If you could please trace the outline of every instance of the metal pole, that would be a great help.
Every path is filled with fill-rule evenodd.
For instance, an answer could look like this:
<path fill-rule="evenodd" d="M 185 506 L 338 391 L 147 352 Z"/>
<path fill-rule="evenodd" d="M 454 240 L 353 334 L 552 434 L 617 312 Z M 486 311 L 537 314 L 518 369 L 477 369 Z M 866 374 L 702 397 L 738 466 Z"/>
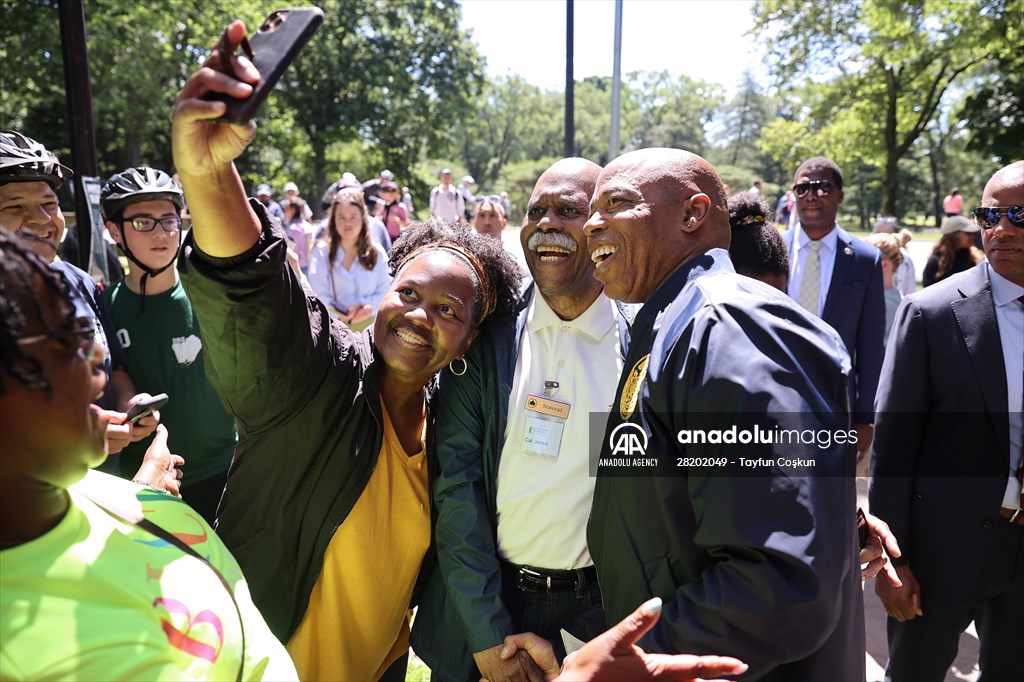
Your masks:
<path fill-rule="evenodd" d="M 613 62 L 613 69 L 611 99 L 611 119 L 608 161 L 614 160 L 618 156 L 620 149 L 619 137 L 620 119 L 621 66 L 622 19 L 623 15 L 623 0 L 616 0 L 615 7 Z"/>
<path fill-rule="evenodd" d="M 573 8 L 574 0 L 566 0 L 567 13 L 566 18 L 566 74 L 565 97 L 565 130 L 564 157 L 570 157 L 575 156 L 574 137 L 574 87 L 573 64 L 573 35 L 574 31 Z"/>
<path fill-rule="evenodd" d="M 98 176 L 91 96 L 91 84 L 86 42 L 84 10 L 82 0 L 59 0 L 60 29 L 71 147 L 71 167 L 75 174 L 74 185 L 75 212 L 78 238 L 79 262 L 83 270 L 90 271 L 92 236 L 91 209 L 81 178 L 88 176 Z"/>

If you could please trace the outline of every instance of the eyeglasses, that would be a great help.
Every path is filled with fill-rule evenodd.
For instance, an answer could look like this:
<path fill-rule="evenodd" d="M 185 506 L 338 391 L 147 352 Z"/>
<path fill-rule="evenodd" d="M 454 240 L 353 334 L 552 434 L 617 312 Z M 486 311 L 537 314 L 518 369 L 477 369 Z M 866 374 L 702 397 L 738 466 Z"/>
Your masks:
<path fill-rule="evenodd" d="M 136 232 L 152 232 L 158 224 L 166 233 L 174 233 L 179 231 L 183 220 L 178 216 L 170 216 L 162 218 L 154 218 L 146 216 L 137 216 L 132 218 L 123 219 L 121 224 L 128 223 Z"/>
<path fill-rule="evenodd" d="M 983 229 L 991 229 L 995 227 L 1000 220 L 1002 215 L 1006 215 L 1010 223 L 1014 226 L 1019 228 L 1024 227 L 1024 205 L 1016 205 L 1005 207 L 982 207 L 974 209 L 971 214 L 976 225 Z"/>
<path fill-rule="evenodd" d="M 832 189 L 832 183 L 826 180 L 795 184 L 792 188 L 798 198 L 805 197 L 811 190 L 815 190 L 817 197 L 825 196 L 831 193 Z"/>
<path fill-rule="evenodd" d="M 53 332 L 53 333 L 25 337 L 17 339 L 17 345 L 22 346 L 47 341 L 66 351 L 77 353 L 79 357 L 87 362 L 91 362 L 95 359 L 97 345 L 95 341 L 96 328 L 95 323 L 91 318 L 82 317 L 75 320 L 73 329 L 66 333 Z"/>

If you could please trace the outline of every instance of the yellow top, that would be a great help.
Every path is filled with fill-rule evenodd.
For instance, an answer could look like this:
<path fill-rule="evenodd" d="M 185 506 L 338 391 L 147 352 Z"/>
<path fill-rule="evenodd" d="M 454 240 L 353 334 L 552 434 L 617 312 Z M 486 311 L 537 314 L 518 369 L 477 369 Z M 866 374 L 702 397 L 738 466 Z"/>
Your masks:
<path fill-rule="evenodd" d="M 409 631 L 408 610 L 416 580 L 430 540 L 430 516 L 426 459 L 424 449 L 410 457 L 402 448 L 383 403 L 384 440 L 377 464 L 363 493 L 328 545 L 320 576 L 310 596 L 308 609 L 287 647 L 302 680 L 377 680 L 408 648 Z"/>

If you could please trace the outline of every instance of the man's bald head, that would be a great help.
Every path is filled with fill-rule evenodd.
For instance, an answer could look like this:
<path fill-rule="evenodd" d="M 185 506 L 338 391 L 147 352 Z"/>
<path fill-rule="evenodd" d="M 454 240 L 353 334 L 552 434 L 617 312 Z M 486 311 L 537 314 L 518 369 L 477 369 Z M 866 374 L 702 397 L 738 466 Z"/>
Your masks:
<path fill-rule="evenodd" d="M 538 180 L 530 198 L 520 234 L 526 260 L 538 290 L 552 309 L 564 320 L 573 319 L 586 310 L 600 293 L 601 285 L 593 277 L 593 263 L 587 250 L 583 227 L 589 214 L 589 205 L 601 167 L 590 161 L 580 158 L 566 158 L 557 162 L 547 169 Z"/>
<path fill-rule="evenodd" d="M 982 215 L 977 221 L 982 228 L 982 242 L 986 256 L 992 268 L 1004 278 L 1024 287 L 1024 228 L 1013 225 L 1008 214 L 1014 208 L 1024 206 L 1024 161 L 1017 161 L 997 171 L 986 184 L 980 205 L 984 208 L 999 208 L 999 220 L 990 227 Z M 994 217 L 994 211 L 989 213 Z"/>
<path fill-rule="evenodd" d="M 1000 169 L 990 178 L 985 187 L 984 195 L 989 194 L 991 188 L 1000 187 L 1004 187 L 1012 192 L 1015 187 L 1019 193 L 1024 185 L 1024 159 L 1010 164 Z"/>
<path fill-rule="evenodd" d="M 683 263 L 713 248 L 728 248 L 731 238 L 725 188 L 718 174 L 708 161 L 695 154 L 677 149 L 655 148 L 627 153 L 610 163 L 600 175 L 591 208 L 592 216 L 587 226 L 589 249 L 599 264 L 595 275 L 604 285 L 609 296 L 628 302 L 645 302 L 662 282 Z"/>
<path fill-rule="evenodd" d="M 598 178 L 602 170 L 601 166 L 587 159 L 576 157 L 560 159 L 543 172 L 534 188 L 549 183 L 555 178 L 560 179 L 571 178 L 575 180 L 575 184 L 587 190 L 588 196 L 592 196 Z"/>

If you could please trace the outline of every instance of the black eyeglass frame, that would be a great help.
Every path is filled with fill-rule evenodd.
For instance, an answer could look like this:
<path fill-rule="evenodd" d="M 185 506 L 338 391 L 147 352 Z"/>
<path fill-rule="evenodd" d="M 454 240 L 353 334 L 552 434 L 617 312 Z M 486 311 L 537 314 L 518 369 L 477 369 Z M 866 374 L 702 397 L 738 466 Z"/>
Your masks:
<path fill-rule="evenodd" d="M 145 233 L 154 231 L 158 225 L 165 233 L 172 234 L 179 232 L 181 228 L 182 220 L 180 216 L 166 216 L 162 218 L 153 218 L 149 216 L 137 216 L 130 218 L 121 218 L 122 225 L 128 223 L 135 232 L 141 232 Z M 139 227 L 140 221 L 142 225 L 149 223 L 149 228 Z M 169 223 L 173 225 L 172 229 L 168 229 L 165 223 Z"/>

